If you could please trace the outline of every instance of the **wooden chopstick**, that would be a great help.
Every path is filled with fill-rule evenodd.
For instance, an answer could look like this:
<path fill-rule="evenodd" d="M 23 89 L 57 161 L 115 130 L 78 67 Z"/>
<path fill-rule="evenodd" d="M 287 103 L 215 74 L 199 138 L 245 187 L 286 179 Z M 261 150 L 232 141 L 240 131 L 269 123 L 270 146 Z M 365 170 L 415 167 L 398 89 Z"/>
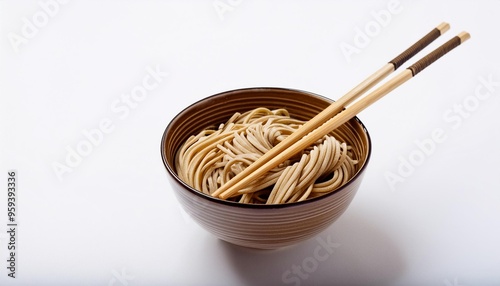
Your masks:
<path fill-rule="evenodd" d="M 420 47 L 418 51 L 400 56 L 395 60 L 396 64 L 391 61 L 388 65 L 392 65 L 391 69 L 384 67 L 368 78 L 350 92 L 316 116 L 305 124 L 291 135 L 288 138 L 292 137 L 292 140 L 284 140 L 285 144 L 280 143 L 228 182 L 211 195 L 224 199 L 237 194 L 239 189 L 257 179 L 270 170 L 312 144 L 336 128 L 343 124 L 370 105 L 418 73 L 439 58 L 466 40 L 471 36 L 467 33 L 463 32 L 438 48 L 398 75 L 365 97 L 343 110 L 344 106 L 353 101 L 354 99 L 384 78 L 394 70 L 401 66 L 402 62 L 406 61 L 424 47 Z M 450 27 L 445 23 L 439 26 L 445 31 Z M 427 45 L 434 40 L 427 39 Z M 441 29 L 440 31 L 435 40 L 441 33 Z M 325 114 L 325 110 L 330 114 Z"/>
<path fill-rule="evenodd" d="M 360 83 L 339 99 L 315 116 L 315 121 L 311 120 L 305 123 L 302 127 L 298 129 L 277 145 L 267 152 L 260 158 L 246 168 L 240 173 L 227 182 L 211 195 L 215 197 L 219 196 L 223 193 L 222 199 L 233 195 L 235 191 L 227 192 L 228 189 L 259 168 L 272 158 L 280 154 L 284 150 L 306 135 L 312 130 L 318 127 L 324 122 L 333 117 L 341 111 L 345 107 L 389 75 L 402 65 L 409 59 L 431 43 L 441 35 L 450 29 L 449 23 L 443 22 L 437 26 L 415 43 L 381 68 Z M 238 186 L 244 185 L 239 182 Z"/>

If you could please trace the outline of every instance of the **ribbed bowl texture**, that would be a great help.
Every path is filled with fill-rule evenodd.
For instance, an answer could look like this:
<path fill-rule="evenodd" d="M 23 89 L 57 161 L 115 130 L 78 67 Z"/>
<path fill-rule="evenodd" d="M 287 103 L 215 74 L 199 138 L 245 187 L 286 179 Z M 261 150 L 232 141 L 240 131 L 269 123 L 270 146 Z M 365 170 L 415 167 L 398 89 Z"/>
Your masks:
<path fill-rule="evenodd" d="M 270 109 L 286 108 L 292 117 L 303 120 L 308 120 L 332 103 L 330 99 L 305 91 L 281 88 L 248 88 L 223 92 L 203 99 L 191 105 L 175 116 L 165 130 L 161 142 L 161 154 L 172 188 L 179 202 L 188 214 L 202 227 L 217 237 L 230 243 L 250 248 L 265 249 L 274 249 L 292 245 L 312 237 L 324 230 L 342 215 L 353 199 L 362 181 L 371 153 L 371 144 L 369 134 L 360 120 L 356 116 L 336 130 L 336 138 L 352 146 L 354 160 L 359 160 L 357 173 L 351 180 L 337 189 L 325 195 L 300 202 L 275 205 L 246 204 L 223 200 L 206 195 L 190 187 L 177 176 L 175 168 L 175 157 L 178 150 L 188 137 L 197 133 L 209 126 L 223 123 L 236 112 L 242 112 L 259 107 L 266 107 Z"/>

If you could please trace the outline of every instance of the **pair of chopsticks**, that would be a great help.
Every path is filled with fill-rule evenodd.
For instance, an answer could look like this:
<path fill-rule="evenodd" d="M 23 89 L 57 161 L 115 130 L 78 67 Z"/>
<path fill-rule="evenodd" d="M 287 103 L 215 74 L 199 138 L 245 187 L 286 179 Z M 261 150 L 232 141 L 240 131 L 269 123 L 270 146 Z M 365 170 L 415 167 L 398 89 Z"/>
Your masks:
<path fill-rule="evenodd" d="M 237 194 L 240 189 L 258 179 L 264 174 L 299 152 L 305 149 L 324 136 L 348 121 L 360 112 L 381 98 L 413 77 L 441 57 L 470 38 L 470 33 L 462 32 L 427 55 L 364 97 L 353 103 L 359 96 L 365 93 L 371 88 L 384 79 L 411 58 L 431 43 L 450 28 L 449 23 L 442 23 L 406 50 L 367 78 L 342 97 L 314 117 L 261 157 L 215 191 L 212 195 L 224 200 Z"/>

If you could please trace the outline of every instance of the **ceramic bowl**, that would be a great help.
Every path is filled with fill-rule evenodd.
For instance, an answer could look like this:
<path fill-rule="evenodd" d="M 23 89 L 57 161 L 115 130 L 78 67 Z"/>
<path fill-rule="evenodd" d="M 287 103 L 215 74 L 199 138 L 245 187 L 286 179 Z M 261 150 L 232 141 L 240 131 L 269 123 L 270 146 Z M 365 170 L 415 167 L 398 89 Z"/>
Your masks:
<path fill-rule="evenodd" d="M 337 129 L 337 139 L 346 142 L 352 146 L 355 159 L 359 160 L 357 173 L 352 179 L 337 189 L 325 195 L 299 202 L 275 205 L 247 204 L 223 200 L 206 195 L 190 187 L 177 176 L 174 163 L 177 150 L 190 136 L 209 126 L 224 122 L 235 113 L 259 107 L 266 107 L 270 109 L 285 108 L 289 111 L 291 116 L 303 120 L 308 120 L 332 103 L 330 99 L 305 91 L 281 88 L 247 88 L 223 92 L 203 99 L 189 106 L 175 116 L 165 130 L 161 142 L 161 154 L 172 188 L 179 202 L 188 214 L 202 227 L 217 237 L 230 243 L 246 247 L 262 249 L 274 249 L 294 244 L 312 237 L 328 227 L 344 213 L 358 190 L 371 154 L 371 143 L 369 134 L 360 120 L 355 117 Z"/>

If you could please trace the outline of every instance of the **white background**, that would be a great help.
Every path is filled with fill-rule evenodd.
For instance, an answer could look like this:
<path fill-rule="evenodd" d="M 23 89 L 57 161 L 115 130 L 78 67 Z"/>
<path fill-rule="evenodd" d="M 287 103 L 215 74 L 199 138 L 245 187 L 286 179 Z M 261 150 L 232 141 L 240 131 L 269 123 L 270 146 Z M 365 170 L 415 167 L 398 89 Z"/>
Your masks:
<path fill-rule="evenodd" d="M 0 274 L 0 285 L 283 285 L 394 285 L 500 285 L 500 128 L 500 111 L 499 1 L 228 1 L 67 1 L 0 1 L 0 174 Z M 372 135 L 373 154 L 361 188 L 344 216 L 317 237 L 285 249 L 267 252 L 244 249 L 223 243 L 196 225 L 181 209 L 172 192 L 160 155 L 160 139 L 167 124 L 184 107 L 206 96 L 235 88 L 262 86 L 289 87 L 313 92 L 336 99 L 444 20 L 451 24 L 451 29 L 416 59 L 465 29 L 473 38 L 358 116 Z M 18 170 L 18 245 L 16 279 L 7 277 L 7 170 Z M 53 165 L 67 165 L 68 152 L 89 143 L 83 133 L 96 129 L 103 120 L 111 126 L 88 153 L 58 176 Z M 153 88 L 131 108 L 125 106 L 121 96 L 141 88 L 145 77 Z M 314 252 L 320 245 L 319 240 L 335 242 L 339 245 L 325 261 L 314 260 Z M 371 36 L 356 44 L 355 38 L 368 27 Z M 147 69 L 158 69 L 162 77 L 153 81 Z M 348 56 L 340 48 L 349 44 L 357 51 Z M 441 132 L 440 142 L 428 143 L 434 132 Z M 417 143 L 427 142 L 427 154 L 420 150 Z M 292 272 L 294 265 L 303 269 L 302 277 Z M 492 82 L 487 90 L 480 78 Z M 476 95 L 489 93 L 489 98 L 478 99 Z M 376 18 L 388 14 L 379 25 Z M 415 162 L 405 169 L 403 161 Z M 400 179 L 391 183 L 387 176 Z"/>

